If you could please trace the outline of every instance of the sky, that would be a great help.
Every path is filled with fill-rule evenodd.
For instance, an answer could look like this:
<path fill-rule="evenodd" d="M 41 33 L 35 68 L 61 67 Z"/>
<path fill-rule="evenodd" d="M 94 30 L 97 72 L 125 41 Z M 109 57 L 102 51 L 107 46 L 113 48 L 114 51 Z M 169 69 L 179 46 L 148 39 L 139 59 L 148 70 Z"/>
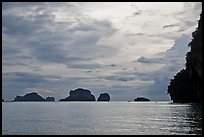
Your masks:
<path fill-rule="evenodd" d="M 67 97 L 70 91 L 80 87 L 81 88 L 89 89 L 96 98 L 102 93 L 109 93 L 112 101 L 126 101 L 134 99 L 141 96 L 149 98 L 151 100 L 170 100 L 170 96 L 167 93 L 167 88 L 169 84 L 169 80 L 173 78 L 176 73 L 185 67 L 185 55 L 190 49 L 188 45 L 192 38 L 192 33 L 196 29 L 200 14 L 202 11 L 202 2 L 110 2 L 30 2 L 24 3 L 12 2 L 2 4 L 2 97 L 4 100 L 11 101 L 18 95 L 24 95 L 30 92 L 36 92 L 43 97 L 52 96 L 57 100 Z"/>

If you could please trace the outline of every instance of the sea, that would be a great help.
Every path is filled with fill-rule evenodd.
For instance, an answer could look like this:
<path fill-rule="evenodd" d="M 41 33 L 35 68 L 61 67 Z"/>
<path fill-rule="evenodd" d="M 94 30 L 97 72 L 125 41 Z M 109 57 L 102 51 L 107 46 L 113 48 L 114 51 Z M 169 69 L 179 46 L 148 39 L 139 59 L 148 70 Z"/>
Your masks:
<path fill-rule="evenodd" d="M 2 102 L 2 134 L 5 135 L 202 135 L 202 105 L 196 104 L 177 104 L 166 101 L 156 102 L 153 101 L 149 102 L 133 102 L 112 101 L 108 102 Z"/>

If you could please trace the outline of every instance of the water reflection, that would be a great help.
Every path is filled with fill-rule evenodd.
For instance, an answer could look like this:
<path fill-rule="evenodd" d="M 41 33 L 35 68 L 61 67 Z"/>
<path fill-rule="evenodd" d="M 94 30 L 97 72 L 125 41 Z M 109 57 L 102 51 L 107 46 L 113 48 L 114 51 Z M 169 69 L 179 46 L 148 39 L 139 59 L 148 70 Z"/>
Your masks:
<path fill-rule="evenodd" d="M 179 104 L 159 103 L 129 103 L 120 102 L 98 103 L 89 103 L 75 102 L 69 103 L 65 102 L 47 103 L 38 103 L 28 102 L 26 103 L 3 103 L 2 120 L 2 134 L 41 134 L 48 135 L 46 134 L 61 135 L 77 135 L 81 134 L 92 135 L 162 135 L 202 135 L 202 105 L 196 104 Z"/>
<path fill-rule="evenodd" d="M 171 128 L 173 132 L 175 132 L 179 134 L 192 134 L 201 135 L 202 133 L 202 105 L 198 104 L 190 104 L 185 106 L 185 109 L 181 109 L 177 108 L 179 107 L 175 108 L 179 110 L 175 111 L 173 111 L 172 115 L 172 119 L 176 120 L 175 121 Z"/>
<path fill-rule="evenodd" d="M 193 104 L 189 107 L 188 111 L 189 110 L 187 114 L 187 118 L 188 117 L 190 122 L 189 123 L 190 129 L 189 134 L 202 134 L 202 105 L 198 104 Z"/>

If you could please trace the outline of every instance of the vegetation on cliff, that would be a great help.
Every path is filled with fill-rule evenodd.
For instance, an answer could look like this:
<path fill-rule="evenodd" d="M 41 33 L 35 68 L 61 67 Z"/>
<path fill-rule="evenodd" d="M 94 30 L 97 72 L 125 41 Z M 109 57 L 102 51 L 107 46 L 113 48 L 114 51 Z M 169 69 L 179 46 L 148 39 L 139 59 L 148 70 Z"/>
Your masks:
<path fill-rule="evenodd" d="M 170 95 L 173 102 L 185 103 L 192 102 L 200 102 L 201 104 L 202 95 L 201 97 L 202 87 L 202 14 L 201 12 L 200 19 L 198 22 L 198 26 L 194 32 L 192 34 L 193 40 L 187 45 L 191 47 L 191 49 L 186 55 L 186 68 L 182 70 L 176 74 L 172 80 L 171 78 L 170 84 L 168 87 L 168 92 Z"/>

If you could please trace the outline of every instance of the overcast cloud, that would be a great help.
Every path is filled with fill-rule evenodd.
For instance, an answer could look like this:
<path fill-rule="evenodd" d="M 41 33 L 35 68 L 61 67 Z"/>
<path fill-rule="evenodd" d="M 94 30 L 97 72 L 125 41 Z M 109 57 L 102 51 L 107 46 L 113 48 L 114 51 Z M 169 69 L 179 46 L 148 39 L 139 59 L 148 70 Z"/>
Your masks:
<path fill-rule="evenodd" d="M 179 2 L 173 3 L 129 2 L 117 3 L 105 2 L 101 3 L 97 2 L 74 2 L 70 3 L 36 2 L 18 3 L 14 2 L 4 3 L 2 5 L 2 98 L 5 100 L 11 100 L 18 95 L 23 95 L 29 92 L 35 91 L 44 97 L 53 96 L 58 100 L 67 96 L 70 90 L 80 87 L 90 89 L 96 98 L 103 92 L 108 92 L 111 96 L 111 100 L 119 100 L 123 101 L 132 100 L 139 96 L 144 96 L 154 100 L 169 100 L 169 96 L 167 93 L 167 87 L 171 78 L 181 69 L 185 68 L 185 55 L 190 49 L 187 44 L 191 41 L 191 34 L 196 28 L 202 8 L 202 2 Z"/>

